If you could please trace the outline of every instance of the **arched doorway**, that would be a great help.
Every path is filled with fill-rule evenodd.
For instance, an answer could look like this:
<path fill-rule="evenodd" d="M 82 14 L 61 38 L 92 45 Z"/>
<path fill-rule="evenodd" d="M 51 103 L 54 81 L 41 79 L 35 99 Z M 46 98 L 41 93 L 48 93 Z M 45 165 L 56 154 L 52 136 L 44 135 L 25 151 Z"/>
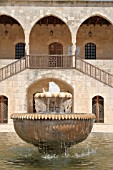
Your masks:
<path fill-rule="evenodd" d="M 77 32 L 76 39 L 77 53 L 78 57 L 85 59 L 105 59 L 113 59 L 113 50 L 112 46 L 113 42 L 113 25 L 110 23 L 111 22 L 102 16 L 95 15 L 88 18 L 81 24 Z M 86 48 L 86 44 L 88 45 Z M 87 52 L 87 57 L 86 55 Z"/>
<path fill-rule="evenodd" d="M 92 114 L 93 112 L 96 116 L 96 123 L 104 123 L 104 98 L 100 96 L 96 96 L 92 98 Z"/>
<path fill-rule="evenodd" d="M 5 96 L 0 96 L 0 123 L 8 123 L 8 98 Z"/>
<path fill-rule="evenodd" d="M 49 66 L 52 67 L 50 66 L 55 67 L 59 67 L 63 66 L 63 57 L 58 55 L 62 55 L 63 53 L 63 45 L 57 42 L 54 42 L 50 44 L 49 47 L 49 54 L 51 55 L 49 61 Z"/>

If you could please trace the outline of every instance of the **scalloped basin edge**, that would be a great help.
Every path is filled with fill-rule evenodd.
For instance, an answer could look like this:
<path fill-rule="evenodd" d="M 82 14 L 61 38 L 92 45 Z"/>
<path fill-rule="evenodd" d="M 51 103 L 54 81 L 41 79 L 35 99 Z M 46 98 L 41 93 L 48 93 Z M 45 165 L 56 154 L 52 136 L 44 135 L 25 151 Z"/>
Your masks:
<path fill-rule="evenodd" d="M 16 114 L 16 113 L 11 115 L 12 120 L 13 118 L 14 126 L 15 130 L 19 137 L 25 141 L 34 145 L 42 149 L 42 148 L 46 148 L 46 150 L 54 150 L 54 148 L 57 148 L 57 150 L 64 150 L 66 146 L 69 147 L 80 142 L 81 142 L 87 138 L 92 129 L 95 118 L 94 114 L 67 114 L 47 114 L 39 113 L 41 114 L 33 113 L 20 113 Z"/>

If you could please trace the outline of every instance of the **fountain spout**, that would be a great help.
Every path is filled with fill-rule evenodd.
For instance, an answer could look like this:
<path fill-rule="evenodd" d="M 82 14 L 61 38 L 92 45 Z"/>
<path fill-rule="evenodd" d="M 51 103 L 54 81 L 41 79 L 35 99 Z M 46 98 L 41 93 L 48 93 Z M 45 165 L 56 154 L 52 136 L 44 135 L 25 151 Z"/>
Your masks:
<path fill-rule="evenodd" d="M 71 113 L 72 111 L 71 112 L 72 108 L 71 110 L 72 106 L 72 95 L 70 93 L 64 92 L 44 92 L 42 93 L 36 93 L 34 97 L 35 99 L 35 108 L 37 113 L 45 112 L 48 113 Z"/>
<path fill-rule="evenodd" d="M 64 152 L 66 147 L 69 147 L 82 141 L 85 140 L 91 131 L 95 119 L 95 115 L 93 114 L 86 114 L 84 113 L 80 114 L 72 113 L 72 94 L 67 92 L 60 92 L 58 88 L 56 89 L 59 91 L 55 92 L 51 91 L 47 92 L 45 92 L 44 88 L 42 93 L 36 93 L 34 97 L 35 99 L 35 105 L 36 113 L 18 114 L 12 114 L 11 117 L 13 119 L 14 125 L 15 130 L 20 137 L 21 138 L 25 141 L 29 143 L 31 143 L 39 148 L 39 151 L 44 149 L 45 152 L 45 150 L 49 152 L 54 151 L 58 153 Z"/>

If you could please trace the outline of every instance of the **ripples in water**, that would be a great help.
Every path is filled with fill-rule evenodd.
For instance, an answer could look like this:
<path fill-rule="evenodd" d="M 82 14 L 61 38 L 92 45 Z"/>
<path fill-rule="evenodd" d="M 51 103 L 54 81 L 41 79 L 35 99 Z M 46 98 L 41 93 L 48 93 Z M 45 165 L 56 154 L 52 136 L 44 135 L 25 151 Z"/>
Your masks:
<path fill-rule="evenodd" d="M 90 134 L 88 138 L 83 142 L 74 146 L 66 151 L 67 152 L 60 155 L 55 155 L 41 154 L 39 153 L 37 148 L 31 145 L 24 142 L 14 133 L 1 133 L 0 136 L 0 170 L 16 170 L 14 169 L 21 170 L 52 170 L 77 170 L 75 169 L 84 170 L 90 170 L 94 169 L 101 170 L 109 170 L 113 169 L 113 151 L 112 153 L 113 147 L 112 143 L 113 139 L 113 134 L 104 134 L 94 133 Z"/>

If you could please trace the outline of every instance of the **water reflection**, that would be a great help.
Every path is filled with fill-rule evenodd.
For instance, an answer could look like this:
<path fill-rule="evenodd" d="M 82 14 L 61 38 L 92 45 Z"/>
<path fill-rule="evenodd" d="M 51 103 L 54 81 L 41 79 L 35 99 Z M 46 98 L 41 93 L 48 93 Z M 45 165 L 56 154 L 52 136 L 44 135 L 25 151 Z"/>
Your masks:
<path fill-rule="evenodd" d="M 38 153 L 38 149 L 35 147 L 22 141 L 15 133 L 0 133 L 0 170 L 37 170 L 68 170 L 77 170 L 75 169 L 84 170 L 90 170 L 94 169 L 103 170 L 109 170 L 113 169 L 113 151 L 112 153 L 113 147 L 112 143 L 113 139 L 113 134 L 102 134 L 94 133 L 90 134 L 88 138 L 83 142 L 79 144 L 74 146 L 65 153 L 61 155 L 57 156 L 58 155 L 47 155 L 49 154 L 42 155 Z"/>

